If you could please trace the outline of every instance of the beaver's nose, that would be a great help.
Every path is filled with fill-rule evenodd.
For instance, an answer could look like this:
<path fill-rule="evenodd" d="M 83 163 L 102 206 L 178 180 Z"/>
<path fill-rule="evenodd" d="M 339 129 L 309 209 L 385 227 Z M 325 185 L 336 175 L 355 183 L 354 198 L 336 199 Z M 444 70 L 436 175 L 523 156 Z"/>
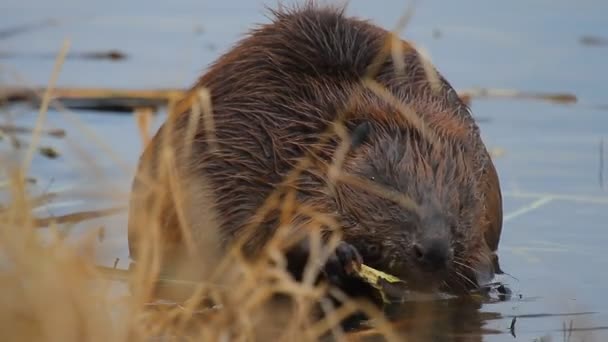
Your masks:
<path fill-rule="evenodd" d="M 435 238 L 419 241 L 413 245 L 412 250 L 413 259 L 424 272 L 435 272 L 440 271 L 446 268 L 449 260 L 451 257 L 451 250 L 447 239 Z"/>

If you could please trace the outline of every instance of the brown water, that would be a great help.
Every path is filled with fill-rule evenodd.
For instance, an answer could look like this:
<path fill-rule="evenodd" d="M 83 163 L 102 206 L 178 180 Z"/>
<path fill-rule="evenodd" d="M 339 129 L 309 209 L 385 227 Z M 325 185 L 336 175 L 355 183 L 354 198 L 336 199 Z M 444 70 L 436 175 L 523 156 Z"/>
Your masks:
<path fill-rule="evenodd" d="M 442 335 L 446 326 L 456 327 L 456 332 L 481 336 L 488 341 L 532 340 L 547 335 L 560 342 L 564 325 L 573 331 L 572 341 L 585 337 L 600 341 L 608 339 L 608 281 L 606 249 L 608 242 L 608 193 L 601 183 L 608 182 L 608 170 L 600 168 L 600 140 L 608 141 L 608 118 L 606 90 L 608 46 L 584 44 L 583 36 L 608 37 L 608 1 L 569 1 L 561 0 L 511 1 L 421 1 L 412 21 L 402 35 L 429 50 L 433 61 L 455 88 L 489 87 L 548 92 L 573 92 L 580 102 L 569 106 L 525 100 L 476 100 L 472 106 L 489 149 L 502 152 L 495 158 L 504 191 L 504 227 L 500 255 L 503 268 L 514 277 L 500 277 L 513 290 L 513 298 L 476 305 L 450 301 L 443 303 L 440 317 L 432 327 L 438 341 L 453 339 Z M 128 54 L 128 59 L 118 62 L 70 59 L 65 63 L 59 83 L 64 86 L 139 88 L 184 87 L 190 85 L 205 66 L 231 45 L 253 23 L 266 21 L 260 1 L 108 1 L 104 2 L 4 0 L 0 4 L 0 29 L 54 19 L 57 25 L 0 39 L 0 52 L 10 52 L 20 56 L 0 58 L 0 82 L 15 85 L 17 78 L 33 86 L 46 84 L 54 61 L 39 56 L 58 52 L 63 38 L 71 38 L 73 52 L 117 49 Z M 54 126 L 67 129 L 69 140 L 46 138 L 42 141 L 61 152 L 60 160 L 35 159 L 32 176 L 38 179 L 37 191 L 98 190 L 127 195 L 133 165 L 141 148 L 134 119 L 130 116 L 75 111 L 75 116 L 90 128 L 115 153 L 113 159 L 65 116 L 51 110 L 48 121 Z M 75 234 L 103 224 L 108 228 L 100 244 L 100 262 L 111 266 L 117 257 L 121 268 L 129 263 L 124 229 L 124 215 L 83 225 Z M 352 1 L 348 11 L 392 29 L 408 4 L 403 1 Z M 104 205 L 103 200 L 93 202 L 76 195 L 63 195 L 49 206 L 40 209 L 40 214 L 61 214 Z M 17 107 L 12 110 L 18 123 L 32 125 L 36 114 L 27 108 Z M 78 149 L 94 155 L 100 174 L 90 173 L 89 164 L 81 160 Z M 111 184 L 96 190 L 102 178 Z M 509 327 L 517 316 L 513 338 Z"/>

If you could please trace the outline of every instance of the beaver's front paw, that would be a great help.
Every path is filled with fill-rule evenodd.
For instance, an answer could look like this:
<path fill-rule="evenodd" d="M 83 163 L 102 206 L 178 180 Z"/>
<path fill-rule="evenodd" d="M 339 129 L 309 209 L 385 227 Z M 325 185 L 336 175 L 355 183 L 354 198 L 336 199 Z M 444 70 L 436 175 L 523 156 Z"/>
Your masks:
<path fill-rule="evenodd" d="M 363 261 L 361 256 L 355 247 L 345 242 L 340 242 L 339 244 L 327 261 L 323 270 L 323 272 L 329 282 L 335 286 L 342 287 L 348 280 L 352 280 L 355 275 L 355 272 L 360 269 Z"/>

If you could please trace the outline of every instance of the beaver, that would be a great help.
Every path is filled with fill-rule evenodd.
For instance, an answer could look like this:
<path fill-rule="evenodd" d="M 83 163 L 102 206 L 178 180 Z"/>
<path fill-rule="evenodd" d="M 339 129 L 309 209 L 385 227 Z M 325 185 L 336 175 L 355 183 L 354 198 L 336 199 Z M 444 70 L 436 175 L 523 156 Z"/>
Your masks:
<path fill-rule="evenodd" d="M 331 282 L 347 288 L 354 282 L 352 270 L 362 263 L 405 280 L 412 289 L 422 290 L 469 291 L 500 272 L 497 253 L 502 227 L 502 198 L 497 172 L 481 138 L 479 129 L 470 111 L 444 77 L 422 57 L 410 43 L 394 37 L 391 32 L 363 19 L 347 16 L 344 9 L 310 3 L 271 11 L 272 21 L 254 29 L 210 66 L 191 89 L 208 89 L 212 106 L 213 128 L 198 117 L 189 156 L 177 158 L 176 171 L 185 181 L 189 200 L 186 216 L 193 225 L 192 234 L 195 238 L 204 235 L 202 221 L 216 223 L 219 244 L 225 248 L 242 236 L 270 195 L 278 188 L 285 186 L 294 191 L 297 203 L 310 205 L 340 224 L 341 242 L 323 267 L 324 273 Z M 170 129 L 165 122 L 144 150 L 138 172 L 146 172 L 154 180 L 163 133 L 172 128 L 177 138 L 170 141 L 177 152 L 185 150 L 188 122 L 193 116 L 192 107 L 185 102 L 177 105 Z M 408 205 L 350 182 L 331 181 L 328 171 L 344 139 L 350 139 L 340 165 L 342 173 L 356 177 L 407 199 Z M 183 236 L 174 202 L 167 200 L 162 211 L 163 241 L 175 250 L 183 249 Z M 260 249 L 277 229 L 280 212 L 270 210 L 255 226 L 245 245 L 252 250 Z M 300 272 L 309 247 L 305 241 L 286 253 L 291 271 Z M 130 218 L 149 210 L 149 198 L 132 196 Z M 296 181 L 286 185 L 285 180 L 303 158 L 312 155 L 314 161 L 302 169 Z M 136 254 L 137 240 L 134 218 L 129 220 L 129 244 L 132 257 Z M 133 194 L 146 188 L 145 182 L 135 176 Z M 143 164 L 144 157 L 153 162 Z"/>

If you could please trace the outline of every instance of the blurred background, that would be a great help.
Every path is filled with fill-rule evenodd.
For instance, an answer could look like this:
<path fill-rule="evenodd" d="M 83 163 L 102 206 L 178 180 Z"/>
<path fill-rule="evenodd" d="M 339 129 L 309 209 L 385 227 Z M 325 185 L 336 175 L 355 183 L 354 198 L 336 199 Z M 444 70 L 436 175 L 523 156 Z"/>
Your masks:
<path fill-rule="evenodd" d="M 426 49 L 436 67 L 458 91 L 499 96 L 472 96 L 471 108 L 480 125 L 484 139 L 496 163 L 503 188 L 505 215 L 500 257 L 503 269 L 511 275 L 500 278 L 513 290 L 512 298 L 475 308 L 476 322 L 471 323 L 462 315 L 460 323 L 484 335 L 487 341 L 533 340 L 548 335 L 561 342 L 564 328 L 579 335 L 608 340 L 608 255 L 608 161 L 604 143 L 608 138 L 608 98 L 606 93 L 608 49 L 608 0 L 452 1 L 419 0 L 411 20 L 400 35 Z M 0 5 L 0 87 L 43 87 L 48 83 L 56 56 L 66 38 L 71 45 L 57 84 L 61 87 L 138 89 L 185 88 L 192 84 L 212 61 L 229 48 L 255 24 L 269 21 L 263 5 L 276 6 L 275 1 L 231 0 L 216 1 L 194 0 L 163 1 L 1 0 Z M 142 146 L 136 122 L 130 113 L 50 109 L 46 126 L 65 130 L 66 138 L 43 136 L 41 144 L 55 151 L 54 159 L 41 153 L 35 156 L 29 176 L 36 180 L 33 192 L 58 194 L 50 203 L 36 209 L 41 216 L 53 216 L 107 207 L 107 198 L 84 196 L 97 190 L 126 199 L 134 167 Z M 71 234 L 77 236 L 95 228 L 104 227 L 99 243 L 99 264 L 127 267 L 126 213 L 80 224 Z M 351 0 L 347 13 L 364 18 L 392 30 L 410 3 L 403 1 Z M 0 107 L 0 123 L 33 127 L 37 116 L 37 109 L 23 104 Z M 0 139 L 0 152 L 13 150 L 8 139 Z M 161 109 L 155 119 L 154 128 L 161 123 L 166 112 Z"/>

